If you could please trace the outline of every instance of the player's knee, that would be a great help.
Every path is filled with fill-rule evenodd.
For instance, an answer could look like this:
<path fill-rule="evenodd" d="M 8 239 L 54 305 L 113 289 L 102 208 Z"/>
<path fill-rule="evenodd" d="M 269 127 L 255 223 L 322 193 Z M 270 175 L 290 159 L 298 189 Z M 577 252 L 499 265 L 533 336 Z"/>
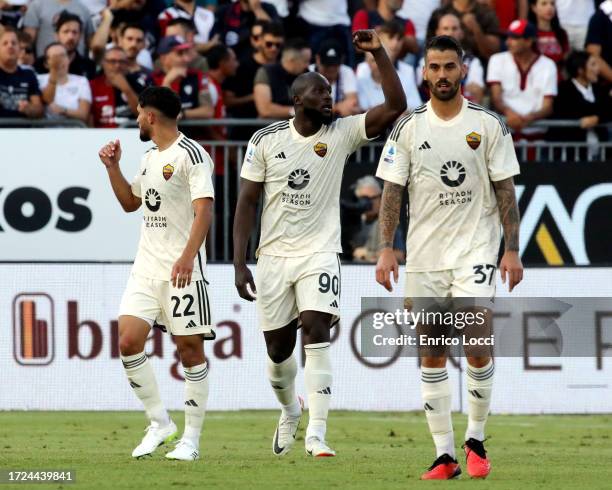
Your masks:
<path fill-rule="evenodd" d="M 138 354 L 144 350 L 144 344 L 140 339 L 135 336 L 129 333 L 125 333 L 120 335 L 119 342 L 119 350 L 122 356 L 126 356 Z"/>
<path fill-rule="evenodd" d="M 478 357 L 474 356 L 468 356 L 467 359 L 468 363 L 471 367 L 478 368 L 486 367 L 492 357 L 486 356 L 480 356 Z"/>
<path fill-rule="evenodd" d="M 283 362 L 291 356 L 293 349 L 289 349 L 289 346 L 274 342 L 267 345 L 267 352 L 269 357 L 273 362 L 277 364 Z"/>
<path fill-rule="evenodd" d="M 190 367 L 198 365 L 204 363 L 204 356 L 203 349 L 201 343 L 202 342 L 195 341 L 191 342 L 181 342 L 179 345 L 177 342 L 177 347 L 181 361 L 184 367 Z"/>
<path fill-rule="evenodd" d="M 446 360 L 447 360 L 445 356 L 428 356 L 421 358 L 421 363 L 422 367 L 431 368 L 444 368 L 446 365 Z"/>

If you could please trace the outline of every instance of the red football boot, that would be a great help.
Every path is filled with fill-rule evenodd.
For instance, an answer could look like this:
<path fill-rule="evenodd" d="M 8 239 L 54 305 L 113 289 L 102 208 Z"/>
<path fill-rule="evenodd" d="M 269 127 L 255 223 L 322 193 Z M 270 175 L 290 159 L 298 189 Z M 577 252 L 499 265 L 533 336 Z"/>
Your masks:
<path fill-rule="evenodd" d="M 487 458 L 486 451 L 482 442 L 470 437 L 463 446 L 466 455 L 467 469 L 468 474 L 473 478 L 486 478 L 489 474 L 491 470 L 491 465 L 489 459 Z"/>
<path fill-rule="evenodd" d="M 457 461 L 448 454 L 445 453 L 436 459 L 428 471 L 421 476 L 421 480 L 449 480 L 458 477 L 461 473 L 460 467 Z"/>

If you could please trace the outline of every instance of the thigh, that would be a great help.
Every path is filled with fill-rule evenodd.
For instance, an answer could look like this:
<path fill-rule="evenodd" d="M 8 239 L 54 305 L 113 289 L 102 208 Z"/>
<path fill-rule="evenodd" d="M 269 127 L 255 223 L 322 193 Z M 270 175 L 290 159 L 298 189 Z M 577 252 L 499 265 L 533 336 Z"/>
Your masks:
<path fill-rule="evenodd" d="M 318 253 L 296 260 L 292 268 L 295 275 L 295 292 L 298 311 L 301 313 L 307 311 L 326 313 L 331 315 L 331 324 L 337 323 L 340 315 L 341 269 L 339 258 L 336 253 Z"/>
<path fill-rule="evenodd" d="M 279 329 L 288 325 L 298 317 L 298 312 L 293 284 L 290 277 L 289 258 L 263 255 L 258 260 L 255 279 L 257 292 L 256 306 L 261 330 L 266 331 Z"/>
<path fill-rule="evenodd" d="M 415 272 L 407 271 L 405 277 L 405 292 L 404 297 L 409 298 L 449 298 L 451 295 L 452 276 L 450 271 L 441 271 Z"/>
<path fill-rule="evenodd" d="M 123 294 L 119 310 L 119 316 L 135 317 L 144 321 L 151 327 L 155 320 L 159 315 L 161 311 L 161 306 L 156 294 L 154 281 L 132 273 L 129 278 L 126 288 Z"/>
<path fill-rule="evenodd" d="M 156 293 L 162 307 L 162 314 L 158 319 L 159 323 L 164 324 L 171 335 L 176 336 L 183 336 L 202 335 L 210 340 L 215 338 L 211 313 L 211 308 L 208 291 L 208 283 L 203 279 L 199 280 L 192 281 L 190 285 L 180 289 L 172 285 L 171 281 L 157 281 Z"/>
<path fill-rule="evenodd" d="M 496 274 L 497 270 L 496 265 L 492 262 L 488 263 L 484 262 L 470 266 L 458 268 L 453 270 L 453 274 L 451 290 L 452 297 L 460 298 L 461 297 L 472 297 L 477 298 L 490 299 L 494 297 L 496 292 Z"/>

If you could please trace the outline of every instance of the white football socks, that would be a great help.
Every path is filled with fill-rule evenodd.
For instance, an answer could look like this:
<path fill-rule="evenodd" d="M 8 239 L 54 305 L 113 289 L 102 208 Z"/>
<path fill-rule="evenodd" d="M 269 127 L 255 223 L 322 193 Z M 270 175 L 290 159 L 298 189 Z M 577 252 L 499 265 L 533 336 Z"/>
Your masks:
<path fill-rule="evenodd" d="M 451 391 L 446 368 L 433 368 L 421 367 L 421 390 L 425 413 L 429 428 L 433 438 L 436 449 L 436 456 L 438 457 L 446 453 L 455 458 L 454 436 L 451 415 Z"/>
<path fill-rule="evenodd" d="M 199 441 L 205 415 L 209 391 L 208 367 L 206 362 L 196 366 L 183 368 L 185 380 L 185 426 L 183 438 L 189 440 L 197 448 L 199 448 Z"/>
<path fill-rule="evenodd" d="M 473 367 L 468 364 L 467 371 L 468 411 L 468 423 L 465 438 L 466 441 L 471 438 L 481 441 L 485 440 L 485 426 L 490 408 L 492 393 L 494 366 L 491 359 L 488 364 L 480 368 Z"/>
<path fill-rule="evenodd" d="M 157 424 L 162 427 L 170 423 L 169 416 L 162 402 L 153 369 L 144 351 L 138 354 L 127 356 L 121 355 L 121 359 L 130 384 L 137 396 L 143 404 L 149 420 Z"/>
<path fill-rule="evenodd" d="M 312 436 L 318 437 L 321 441 L 325 441 L 326 426 L 332 390 L 332 374 L 330 358 L 330 342 L 305 345 L 304 347 L 306 358 L 304 373 L 305 377 L 305 384 L 307 391 L 309 410 L 309 421 L 306 433 L 306 439 Z"/>
<path fill-rule="evenodd" d="M 282 408 L 284 414 L 292 416 L 298 416 L 301 412 L 301 408 L 296 396 L 295 385 L 295 378 L 297 374 L 297 364 L 294 356 L 292 355 L 280 363 L 275 363 L 268 357 L 267 369 L 269 381 L 276 396 Z"/>

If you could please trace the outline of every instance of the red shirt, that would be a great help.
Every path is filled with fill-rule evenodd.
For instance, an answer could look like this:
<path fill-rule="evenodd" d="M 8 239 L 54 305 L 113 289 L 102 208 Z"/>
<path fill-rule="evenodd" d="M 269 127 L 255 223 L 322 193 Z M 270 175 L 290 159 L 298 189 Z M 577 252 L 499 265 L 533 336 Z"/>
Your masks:
<path fill-rule="evenodd" d="M 564 31 L 562 38 L 562 43 L 559 42 L 553 31 L 548 31 L 538 30 L 537 46 L 540 53 L 552 59 L 557 64 L 559 80 L 562 78 L 562 69 L 561 71 L 565 56 L 569 50 L 569 44 L 567 36 Z"/>
<path fill-rule="evenodd" d="M 353 18 L 352 29 L 353 32 L 362 29 L 372 29 L 385 23 L 385 21 L 377 10 L 360 9 L 355 14 Z M 394 20 L 398 21 L 404 25 L 404 36 L 415 37 L 415 27 L 411 20 L 395 16 Z"/>

